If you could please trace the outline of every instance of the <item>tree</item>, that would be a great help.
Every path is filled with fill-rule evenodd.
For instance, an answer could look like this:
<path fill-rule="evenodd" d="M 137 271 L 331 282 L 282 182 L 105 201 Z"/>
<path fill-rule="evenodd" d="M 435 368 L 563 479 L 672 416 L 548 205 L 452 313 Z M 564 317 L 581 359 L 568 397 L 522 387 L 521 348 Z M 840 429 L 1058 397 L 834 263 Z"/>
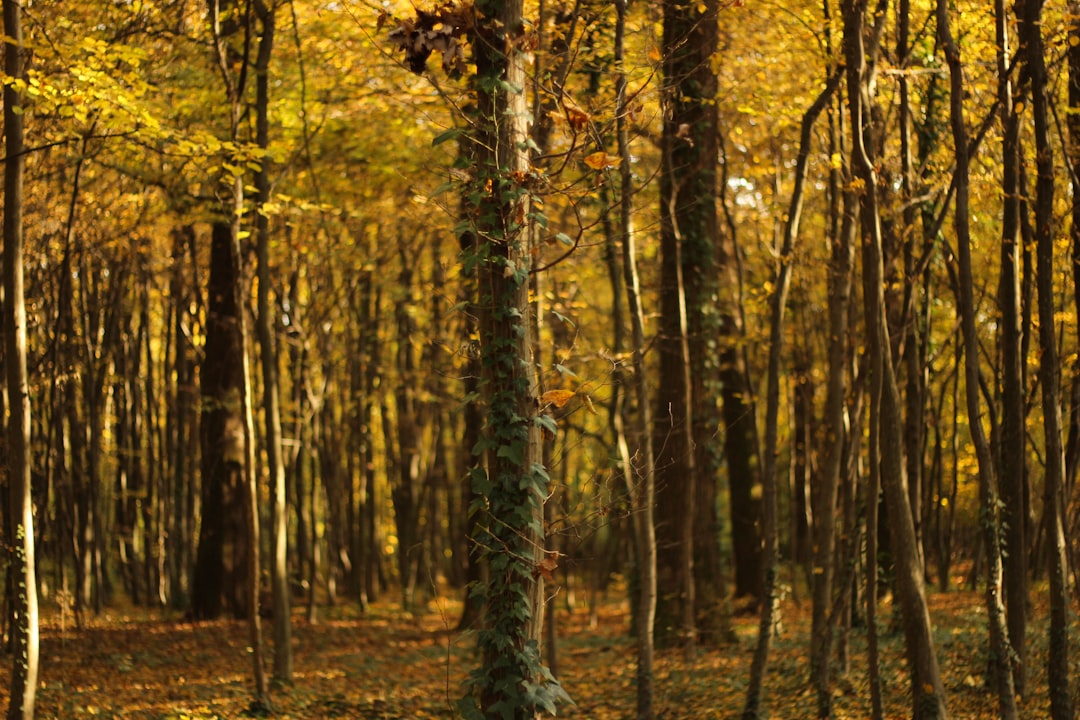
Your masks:
<path fill-rule="evenodd" d="M 879 465 L 889 516 L 889 528 L 902 616 L 915 719 L 946 718 L 948 714 L 932 633 L 923 577 L 923 570 L 912 517 L 903 467 L 901 405 L 892 358 L 884 295 L 884 270 L 878 190 L 879 185 L 874 156 L 875 142 L 871 118 L 876 57 L 880 33 L 867 24 L 867 0 L 845 0 L 843 7 L 844 23 L 844 53 L 847 66 L 847 85 L 852 134 L 852 166 L 861 190 L 861 216 L 863 251 L 864 306 L 868 339 L 869 360 L 874 379 L 871 415 L 871 464 Z M 872 482 L 866 503 L 876 503 L 876 489 Z M 872 586 L 878 578 L 870 574 L 866 582 Z M 883 13 L 875 13 L 876 22 L 882 22 Z"/>
<path fill-rule="evenodd" d="M 1026 627 L 1028 596 L 1028 556 L 1025 501 L 1025 415 L 1023 339 L 1021 299 L 1021 254 L 1020 119 L 1015 106 L 1014 86 L 1009 67 L 1011 60 L 1010 26 L 1005 0 L 995 0 L 995 27 L 997 47 L 998 96 L 1002 127 L 1002 180 L 1003 202 L 998 300 L 1001 317 L 1000 339 L 1002 400 L 1001 419 L 1001 478 L 1002 520 L 1004 528 L 1004 585 L 1008 632 L 1013 655 L 1013 671 L 1015 691 L 1022 696 L 1026 686 Z"/>
<path fill-rule="evenodd" d="M 200 377 L 202 404 L 200 427 L 202 519 L 192 589 L 192 616 L 207 619 L 219 617 L 224 607 L 239 618 L 246 613 L 243 582 L 249 549 L 244 521 L 244 469 L 247 458 L 242 400 L 245 389 L 241 316 L 244 311 L 237 288 L 242 284 L 242 258 L 236 255 L 236 237 L 242 212 L 243 190 L 241 178 L 222 171 L 218 178 L 223 196 L 211 229 L 210 265 L 207 289 L 206 339 Z M 242 89 L 238 83 L 247 75 L 233 76 L 233 62 L 247 63 L 231 46 L 231 36 L 240 30 L 234 16 L 216 0 L 209 0 L 209 20 L 215 55 L 224 82 L 229 114 L 229 137 L 235 139 L 239 130 Z"/>
<path fill-rule="evenodd" d="M 433 13 L 420 11 L 416 21 L 401 22 L 390 36 L 406 51 L 406 62 L 414 72 L 421 72 L 434 48 L 442 51 L 444 68 L 460 74 L 462 64 L 462 39 L 471 44 L 476 71 L 470 79 L 474 102 L 468 119 L 472 154 L 465 191 L 463 230 L 474 242 L 463 254 L 463 271 L 476 271 L 478 292 L 476 301 L 484 398 L 486 402 L 485 432 L 476 449 L 486 464 L 472 469 L 473 491 L 482 501 L 483 514 L 474 538 L 490 574 L 485 584 L 485 623 L 478 636 L 482 665 L 469 676 L 470 693 L 460 703 L 467 717 L 531 719 L 540 709 L 555 713 L 556 704 L 568 696 L 540 661 L 539 642 L 542 626 L 544 557 L 543 509 L 549 478 L 542 462 L 540 431 L 554 432 L 554 421 L 537 413 L 539 401 L 533 364 L 528 277 L 530 272 L 529 224 L 536 221 L 531 201 L 523 45 L 526 39 L 521 0 L 482 0 L 469 8 L 446 4 Z"/>
<path fill-rule="evenodd" d="M 654 716 L 654 634 L 657 598 L 657 555 L 654 507 L 656 492 L 656 474 L 648 377 L 645 359 L 646 343 L 633 214 L 634 183 L 631 165 L 625 69 L 626 0 L 619 0 L 616 5 L 615 63 L 619 73 L 616 80 L 616 131 L 619 154 L 620 197 L 618 226 L 621 251 L 622 284 L 630 314 L 634 390 L 638 411 L 636 431 L 639 447 L 631 454 L 623 420 L 625 407 L 621 401 L 616 411 L 617 438 L 622 473 L 628 487 L 634 519 L 634 533 L 638 589 L 635 632 L 637 647 L 637 720 L 651 720 Z M 616 351 L 621 349 L 617 340 Z"/>
<path fill-rule="evenodd" d="M 986 599 L 993 681 L 997 684 L 1000 718 L 1010 720 L 1018 717 L 1010 654 L 1010 646 L 1002 596 L 1002 569 L 997 467 L 984 429 L 981 415 L 979 354 L 975 315 L 969 207 L 970 179 L 969 139 L 963 111 L 964 82 L 961 55 L 950 30 L 948 7 L 945 0 L 938 0 L 936 16 L 939 43 L 944 51 L 950 74 L 950 110 L 956 165 L 954 178 L 955 196 L 955 227 L 957 238 L 958 272 L 959 276 L 957 304 L 961 315 L 965 362 L 965 391 L 969 426 L 979 465 L 981 524 L 984 530 L 984 551 L 987 557 Z"/>
<path fill-rule="evenodd" d="M 691 651 L 696 641 L 694 557 L 694 523 L 685 519 L 695 517 L 697 484 L 710 481 L 700 475 L 694 435 L 694 413 L 705 401 L 698 399 L 705 376 L 701 322 L 711 295 L 717 223 L 715 200 L 717 143 L 716 75 L 710 62 L 718 43 L 718 3 L 714 0 L 697 4 L 672 0 L 663 3 L 663 77 L 662 100 L 665 106 L 661 145 L 660 204 L 660 324 L 657 342 L 660 378 L 657 388 L 658 402 L 654 416 L 657 453 L 657 585 L 662 591 L 657 601 L 657 633 L 660 643 L 681 643 Z"/>
<path fill-rule="evenodd" d="M 7 716 L 10 720 L 30 720 L 34 717 L 39 655 L 38 609 L 34 525 L 31 479 L 31 411 L 27 367 L 27 319 L 24 288 L 23 219 L 25 152 L 23 114 L 25 109 L 23 96 L 14 82 L 6 82 L 3 90 L 5 154 L 3 231 L 3 308 L 4 352 L 8 405 L 6 458 L 9 499 L 7 526 L 10 551 L 9 590 L 11 594 L 12 666 L 10 701 Z M 18 0 L 4 0 L 2 8 L 5 39 L 4 70 L 6 76 L 14 80 L 24 80 L 22 8 Z"/>
<path fill-rule="evenodd" d="M 276 0 L 268 6 L 260 0 L 255 3 L 256 13 L 262 26 L 255 66 L 256 78 L 256 144 L 263 153 L 255 179 L 256 193 L 255 226 L 258 288 L 256 329 L 260 350 L 263 378 L 263 407 L 267 456 L 267 468 L 273 500 L 272 571 L 271 575 L 274 616 L 274 680 L 289 683 L 292 678 L 291 607 L 287 568 L 288 546 L 285 463 L 283 450 L 278 372 L 278 355 L 274 340 L 274 320 L 270 308 L 270 230 L 265 208 L 270 199 L 269 114 L 270 61 L 276 25 Z"/>
<path fill-rule="evenodd" d="M 743 715 L 744 720 L 752 720 L 762 716 L 762 693 L 776 617 L 775 611 L 779 599 L 776 592 L 779 534 L 778 525 L 777 458 L 781 361 L 783 351 L 784 323 L 791 281 L 793 254 L 801 220 L 814 123 L 829 103 L 844 74 L 835 71 L 829 78 L 825 88 L 804 115 L 801 124 L 800 142 L 795 172 L 795 182 L 787 212 L 774 288 L 770 296 L 770 314 L 769 355 L 766 397 L 766 436 L 763 475 L 763 532 L 765 543 L 762 561 L 762 589 L 758 641 L 751 667 L 749 684 Z"/>
<path fill-rule="evenodd" d="M 1054 720 L 1071 720 L 1073 712 L 1069 683 L 1066 559 L 1063 508 L 1063 486 L 1064 458 L 1062 436 L 1059 352 L 1055 335 L 1054 270 L 1054 210 L 1055 172 L 1051 139 L 1047 72 L 1042 32 L 1043 0 L 1022 0 L 1016 4 L 1021 55 L 1028 71 L 1033 113 L 1037 172 L 1035 202 L 1036 281 L 1038 292 L 1039 342 L 1041 354 L 1039 369 L 1044 427 L 1045 469 L 1043 503 L 1048 546 L 1047 557 L 1049 581 L 1050 611 L 1049 653 L 1047 671 L 1050 687 L 1051 713 Z"/>

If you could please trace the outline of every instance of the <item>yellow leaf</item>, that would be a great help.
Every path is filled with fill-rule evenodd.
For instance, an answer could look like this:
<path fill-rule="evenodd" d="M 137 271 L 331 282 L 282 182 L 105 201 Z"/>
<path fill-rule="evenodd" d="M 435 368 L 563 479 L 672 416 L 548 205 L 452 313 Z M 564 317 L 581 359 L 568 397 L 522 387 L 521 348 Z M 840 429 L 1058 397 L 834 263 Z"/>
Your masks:
<path fill-rule="evenodd" d="M 575 391 L 560 389 L 547 391 L 541 396 L 541 405 L 552 405 L 558 408 L 562 408 L 575 395 Z"/>
<path fill-rule="evenodd" d="M 619 158 L 615 156 L 609 155 L 606 152 L 600 151 L 591 154 L 584 158 L 584 163 L 589 167 L 595 170 L 602 170 L 608 168 L 617 166 L 619 163 Z"/>

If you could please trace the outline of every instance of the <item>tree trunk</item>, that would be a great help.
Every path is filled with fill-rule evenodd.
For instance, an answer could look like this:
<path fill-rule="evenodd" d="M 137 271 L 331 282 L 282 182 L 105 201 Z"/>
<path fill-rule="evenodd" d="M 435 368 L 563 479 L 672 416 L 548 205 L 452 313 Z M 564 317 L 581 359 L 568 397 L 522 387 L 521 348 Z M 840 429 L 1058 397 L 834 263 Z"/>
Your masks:
<path fill-rule="evenodd" d="M 543 621 L 542 578 L 537 569 L 543 552 L 542 507 L 549 479 L 541 461 L 536 380 L 532 362 L 528 295 L 530 256 L 528 250 L 529 197 L 526 189 L 512 180 L 528 171 L 526 147 L 527 129 L 523 57 L 516 40 L 523 31 L 522 0 L 483 0 L 477 4 L 472 38 L 475 61 L 475 163 L 473 185 L 474 250 L 464 260 L 476 266 L 481 357 L 487 402 L 486 433 L 481 443 L 486 450 L 487 472 L 473 472 L 474 490 L 488 498 L 487 526 L 480 528 L 479 542 L 491 571 L 487 584 L 486 625 L 478 637 L 483 666 L 474 677 L 476 696 L 485 717 L 529 719 L 541 708 L 552 710 L 566 694 L 540 663 L 538 645 Z M 534 689 L 526 694 L 526 682 Z"/>
<path fill-rule="evenodd" d="M 946 0 L 938 0 L 936 17 L 938 41 L 944 51 L 951 79 L 950 103 L 955 155 L 955 221 L 959 266 L 959 290 L 957 300 L 962 321 L 962 332 L 965 349 L 965 388 L 969 428 L 978 459 L 980 482 L 980 523 L 988 559 L 987 565 L 986 596 L 993 681 L 997 685 L 1000 719 L 1011 720 L 1018 717 L 1010 656 L 1010 648 L 1002 596 L 1002 565 L 1000 549 L 1000 515 L 998 510 L 997 469 L 982 423 L 979 389 L 979 358 L 974 299 L 969 208 L 969 192 L 970 182 L 968 136 L 963 114 L 963 68 L 959 50 L 951 34 Z"/>
<path fill-rule="evenodd" d="M 651 409 L 645 355 L 647 347 L 644 331 L 644 316 L 638 272 L 635 236 L 632 222 L 634 190 L 627 124 L 625 60 L 626 0 L 618 0 L 615 36 L 616 96 L 616 128 L 620 165 L 620 186 L 618 236 L 621 242 L 622 283 L 613 282 L 613 290 L 623 290 L 630 315 L 634 389 L 638 412 L 635 436 L 639 444 L 634 453 L 630 452 L 623 416 L 626 412 L 625 403 L 619 403 L 615 420 L 622 473 L 630 494 L 633 519 L 638 593 L 635 612 L 635 635 L 637 654 L 637 720 L 654 719 L 654 633 L 657 599 L 657 544 L 654 515 L 656 488 L 655 456 L 653 446 Z M 615 353 L 621 352 L 621 333 L 616 336 Z M 617 382 L 623 383 L 626 379 L 620 369 Z M 615 298 L 616 307 L 621 308 L 622 298 Z"/>
<path fill-rule="evenodd" d="M 894 372 L 884 298 L 882 241 L 877 192 L 878 180 L 872 149 L 870 117 L 874 67 L 880 33 L 867 33 L 866 0 L 844 0 L 844 39 L 852 133 L 852 167 L 862 186 L 861 208 L 864 250 L 864 279 L 868 342 L 872 371 L 880 381 L 881 397 L 877 429 L 878 455 L 871 453 L 871 463 L 880 463 L 880 472 L 889 514 L 889 526 L 912 688 L 913 716 L 918 720 L 948 716 L 926 600 L 922 566 L 910 507 L 903 462 L 903 429 L 900 399 Z M 871 575 L 867 581 L 871 585 L 877 579 Z M 871 48 L 866 47 L 867 36 L 871 38 Z M 868 497 L 867 502 L 876 502 L 875 497 Z M 876 435 L 872 426 L 871 439 Z"/>
<path fill-rule="evenodd" d="M 1062 498 L 1064 463 L 1062 443 L 1060 377 L 1060 364 L 1055 334 L 1054 273 L 1054 212 L 1055 172 L 1051 139 L 1047 73 L 1041 24 L 1044 0 L 1018 0 L 1016 6 L 1022 55 L 1028 70 L 1032 98 L 1037 170 L 1035 210 L 1036 278 L 1038 297 L 1040 364 L 1045 446 L 1044 514 L 1047 530 L 1050 618 L 1048 672 L 1052 717 L 1056 720 L 1071 720 L 1073 713 L 1069 679 L 1067 568 Z"/>
<path fill-rule="evenodd" d="M 273 497 L 272 568 L 271 578 L 272 588 L 274 648 L 273 679 L 277 682 L 289 683 L 292 679 L 291 614 L 287 561 L 287 522 L 285 464 L 282 441 L 278 355 L 274 340 L 274 323 L 270 300 L 270 236 L 269 221 L 262 208 L 270 199 L 269 154 L 264 154 L 269 145 L 269 65 L 274 39 L 276 4 L 266 5 L 260 1 L 254 4 L 262 27 L 256 59 L 256 143 L 264 153 L 255 177 L 256 205 L 254 216 L 257 262 L 257 310 L 256 329 L 260 351 L 263 388 L 263 407 L 267 464 L 270 491 Z"/>
<path fill-rule="evenodd" d="M 830 672 L 833 625 L 829 617 L 834 595 L 833 580 L 836 564 L 836 510 L 843 467 L 845 428 L 844 406 L 846 394 L 848 328 L 857 199 L 851 191 L 843 190 L 839 169 L 830 170 L 829 187 L 830 219 L 830 259 L 828 271 L 828 307 L 829 327 L 827 348 L 828 374 L 823 425 L 824 453 L 817 493 L 813 495 L 813 544 L 810 676 L 817 693 L 818 717 L 831 717 L 832 694 L 830 687 Z M 830 154 L 838 153 L 841 117 L 834 117 L 830 109 Z"/>
<path fill-rule="evenodd" d="M 792 271 L 792 257 L 801 219 L 805 185 L 811 148 L 813 127 L 817 118 L 829 102 L 834 91 L 839 87 L 843 74 L 837 71 L 829 79 L 826 87 L 803 116 L 793 190 L 787 214 L 774 289 L 770 297 L 770 326 L 768 371 L 767 376 L 765 446 L 762 482 L 763 533 L 765 541 L 762 563 L 763 573 L 758 641 L 751 667 L 749 685 L 742 717 L 749 720 L 763 716 L 762 694 L 779 598 L 776 593 L 779 542 L 777 468 L 780 385 L 784 332 L 784 321 Z"/>
<path fill-rule="evenodd" d="M 8 468 L 10 573 L 15 591 L 12 600 L 12 669 L 8 720 L 31 720 L 34 716 L 39 654 L 38 606 L 31 484 L 30 430 L 31 426 L 30 394 L 27 371 L 27 319 L 24 294 L 23 267 L 23 223 L 24 131 L 21 93 L 9 82 L 3 89 L 5 154 L 3 230 L 3 305 L 4 355 L 8 400 L 6 463 Z M 3 26 L 7 40 L 3 71 L 10 78 L 24 78 L 21 4 L 15 0 L 3 0 Z"/>
<path fill-rule="evenodd" d="M 663 99 L 666 107 L 661 142 L 660 209 L 660 326 L 657 340 L 660 368 L 657 409 L 654 416 L 657 477 L 657 586 L 663 590 L 657 599 L 656 641 L 665 644 L 680 643 L 691 653 L 697 639 L 694 558 L 694 524 L 698 483 L 717 482 L 703 475 L 693 433 L 698 416 L 707 404 L 710 353 L 705 352 L 706 343 L 716 331 L 715 296 L 716 241 L 718 228 L 715 200 L 717 193 L 717 108 L 715 100 L 717 81 L 711 62 L 718 45 L 719 1 L 711 0 L 695 5 L 677 0 L 663 2 Z M 702 598 L 702 604 L 713 604 L 717 598 Z"/>

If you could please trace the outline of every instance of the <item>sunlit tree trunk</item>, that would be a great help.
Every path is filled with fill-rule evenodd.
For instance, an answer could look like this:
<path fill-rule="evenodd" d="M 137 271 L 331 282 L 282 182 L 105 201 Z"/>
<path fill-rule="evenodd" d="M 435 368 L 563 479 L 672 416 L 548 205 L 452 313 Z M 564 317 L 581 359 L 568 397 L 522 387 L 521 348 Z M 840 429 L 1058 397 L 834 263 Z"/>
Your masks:
<path fill-rule="evenodd" d="M 292 678 L 291 611 L 287 564 L 287 515 L 285 485 L 285 460 L 283 451 L 277 351 L 274 340 L 274 321 L 270 300 L 270 235 L 269 220 L 263 208 L 270 199 L 270 157 L 265 153 L 269 145 L 269 94 L 270 78 L 269 65 L 274 42 L 276 4 L 268 6 L 260 0 L 254 4 L 262 30 L 259 41 L 255 66 L 256 80 L 256 144 L 264 153 L 255 176 L 256 208 L 254 216 L 257 263 L 257 309 L 256 328 L 261 360 L 266 452 L 270 491 L 273 499 L 271 577 L 272 591 L 274 643 L 273 677 L 276 682 L 290 682 Z"/>
<path fill-rule="evenodd" d="M 8 520 L 12 589 L 12 670 L 7 717 L 11 720 L 33 720 L 35 709 L 39 654 L 38 606 L 31 482 L 30 432 L 31 426 L 30 392 L 27 371 L 27 323 L 23 275 L 23 181 L 25 164 L 22 95 L 12 83 L 5 83 L 3 92 L 5 152 L 3 226 L 3 312 L 4 356 L 8 401 L 6 461 L 9 496 Z M 17 0 L 3 0 L 3 21 L 5 37 L 4 70 L 7 78 L 24 78 L 21 5 Z"/>
<path fill-rule="evenodd" d="M 633 224 L 634 186 L 627 123 L 627 85 L 624 70 L 627 1 L 618 0 L 615 36 L 616 94 L 616 129 L 619 158 L 620 187 L 618 225 L 621 253 L 622 283 L 613 281 L 613 289 L 624 291 L 630 321 L 633 364 L 633 386 L 638 412 L 633 436 L 637 442 L 636 452 L 631 452 L 623 416 L 627 409 L 620 403 L 616 420 L 617 440 L 622 473 L 630 494 L 634 525 L 635 556 L 637 563 L 637 585 L 635 638 L 637 649 L 637 720 L 654 719 L 654 632 L 657 598 L 657 555 L 654 511 L 656 480 L 648 375 L 645 361 L 646 343 L 635 237 Z M 621 308 L 622 298 L 615 298 L 616 305 Z M 620 372 L 620 380 L 625 382 L 625 376 Z"/>
<path fill-rule="evenodd" d="M 533 362 L 528 279 L 531 260 L 528 250 L 529 193 L 517 180 L 529 169 L 526 148 L 527 126 L 522 49 L 517 44 L 523 31 L 522 0 L 483 0 L 476 5 L 476 21 L 471 34 L 475 64 L 475 161 L 470 189 L 474 244 L 464 261 L 477 269 L 480 346 L 486 403 L 485 434 L 481 442 L 486 458 L 486 470 L 473 471 L 474 489 L 488 501 L 476 540 L 486 559 L 490 575 L 486 583 L 485 625 L 478 637 L 482 664 L 473 677 L 474 696 L 484 717 L 525 720 L 565 695 L 555 681 L 547 678 L 540 661 L 538 644 L 543 622 L 543 580 L 537 569 L 543 554 L 543 502 L 549 479 L 541 462 L 540 423 Z"/>

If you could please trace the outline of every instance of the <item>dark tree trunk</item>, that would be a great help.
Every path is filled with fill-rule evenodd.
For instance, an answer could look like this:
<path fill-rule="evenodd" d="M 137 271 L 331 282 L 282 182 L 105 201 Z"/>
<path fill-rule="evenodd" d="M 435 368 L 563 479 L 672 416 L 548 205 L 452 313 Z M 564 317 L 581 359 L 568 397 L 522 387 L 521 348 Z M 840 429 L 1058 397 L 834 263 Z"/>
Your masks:
<path fill-rule="evenodd" d="M 1011 57 L 1010 26 L 1005 0 L 995 0 L 997 51 L 998 97 L 1003 128 L 1002 155 L 1002 189 L 1003 205 L 1001 259 L 998 293 L 1001 332 L 1000 339 L 1002 404 L 1001 419 L 1000 476 L 1002 509 L 1001 520 L 1004 527 L 1004 584 L 1008 634 L 1013 654 L 1012 668 L 1016 694 L 1025 695 L 1028 585 L 1026 518 L 1024 507 L 1026 464 L 1024 361 L 1022 353 L 1022 339 L 1020 227 L 1020 120 L 1015 108 L 1012 79 L 1009 72 Z M 1073 233 L 1079 232 L 1080 205 L 1074 205 Z M 1075 124 L 1075 116 L 1069 115 L 1071 129 Z M 1069 57 L 1080 56 L 1073 48 Z"/>
<path fill-rule="evenodd" d="M 1044 0 L 1019 0 L 1016 5 L 1021 51 L 1029 74 L 1033 110 L 1037 171 L 1035 205 L 1036 282 L 1038 293 L 1040 376 L 1044 422 L 1045 468 L 1043 511 L 1046 524 L 1050 611 L 1048 674 L 1052 717 L 1056 720 L 1072 720 L 1073 711 L 1069 680 L 1067 567 L 1063 515 L 1063 489 L 1064 457 L 1062 443 L 1060 364 L 1055 334 L 1054 271 L 1054 211 L 1055 171 L 1051 138 L 1047 72 L 1042 34 L 1042 15 Z"/>
<path fill-rule="evenodd" d="M 244 615 L 242 588 L 245 575 L 245 516 L 242 479 L 245 456 L 240 394 L 243 386 L 242 350 L 235 287 L 238 282 L 238 260 L 233 253 L 232 228 L 228 222 L 218 220 L 212 227 L 209 280 L 207 290 L 206 338 L 201 373 L 201 411 L 200 426 L 202 519 L 192 584 L 191 611 L 193 618 L 216 619 L 225 609 L 239 618 Z"/>
<path fill-rule="evenodd" d="M 657 515 L 656 519 L 658 588 L 656 628 L 657 641 L 662 644 L 680 643 L 691 649 L 696 641 L 694 550 L 694 523 L 698 483 L 716 483 L 715 477 L 704 477 L 694 436 L 695 421 L 709 422 L 710 413 L 702 413 L 708 402 L 711 354 L 704 351 L 716 328 L 714 299 L 716 258 L 717 133 L 716 78 L 711 62 L 718 46 L 718 1 L 710 0 L 698 6 L 676 0 L 663 2 L 663 97 L 665 108 L 661 148 L 660 204 L 661 232 L 660 323 L 657 344 L 660 367 L 657 408 L 654 414 L 656 458 Z M 717 598 L 700 598 L 702 603 L 711 605 Z M 704 533 L 710 523 L 707 514 L 702 521 Z"/>

